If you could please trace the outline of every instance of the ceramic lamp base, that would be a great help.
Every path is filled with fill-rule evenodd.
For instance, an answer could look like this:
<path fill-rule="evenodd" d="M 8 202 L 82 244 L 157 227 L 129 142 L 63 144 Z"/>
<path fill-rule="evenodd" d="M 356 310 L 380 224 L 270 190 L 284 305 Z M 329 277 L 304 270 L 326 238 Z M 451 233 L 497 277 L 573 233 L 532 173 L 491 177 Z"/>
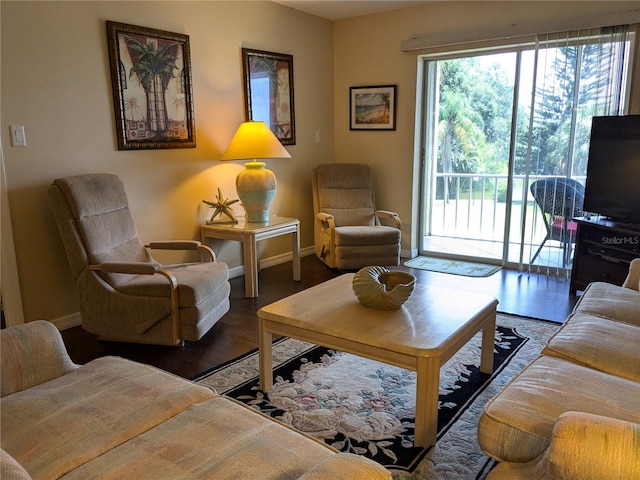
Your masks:
<path fill-rule="evenodd" d="M 276 194 L 277 184 L 275 174 L 266 168 L 265 162 L 254 162 L 245 163 L 245 170 L 241 171 L 236 180 L 236 186 L 238 195 L 245 210 L 247 221 L 251 222 L 260 223 L 268 222 L 269 218 L 269 209 Z"/>

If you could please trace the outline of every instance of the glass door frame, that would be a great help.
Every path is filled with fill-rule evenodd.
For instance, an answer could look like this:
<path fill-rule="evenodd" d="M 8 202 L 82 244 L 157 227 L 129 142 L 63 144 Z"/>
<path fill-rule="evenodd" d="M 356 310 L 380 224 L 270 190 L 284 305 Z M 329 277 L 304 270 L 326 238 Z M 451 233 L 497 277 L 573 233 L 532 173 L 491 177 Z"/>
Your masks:
<path fill-rule="evenodd" d="M 519 252 L 517 261 L 509 261 L 510 237 L 513 226 L 510 221 L 512 212 L 515 163 L 515 148 L 517 140 L 518 103 L 522 66 L 523 51 L 533 49 L 538 46 L 529 41 L 518 44 L 472 49 L 456 52 L 445 52 L 418 56 L 418 66 L 416 106 L 416 132 L 415 141 L 419 158 L 416 158 L 420 177 L 419 186 L 418 222 L 418 254 L 425 254 L 425 238 L 431 235 L 432 209 L 436 194 L 434 170 L 436 166 L 434 160 L 437 146 L 438 104 L 438 90 L 440 84 L 436 62 L 444 60 L 501 53 L 516 53 L 516 66 L 513 95 L 508 161 L 507 191 L 505 221 L 502 242 L 502 254 L 499 260 L 459 255 L 460 259 L 480 260 L 490 263 L 498 263 L 506 267 L 520 270 L 529 263 L 524 261 L 526 236 L 525 232 L 527 209 L 522 208 L 519 226 L 520 230 Z M 632 63 L 634 58 L 635 31 L 631 30 L 627 39 L 629 47 L 626 86 L 622 93 L 625 99 L 624 112 L 628 111 L 629 95 L 631 84 Z M 536 87 L 531 94 L 531 106 L 535 103 Z M 572 148 L 576 137 L 572 134 L 570 143 Z M 523 201 L 528 197 L 528 189 L 525 189 Z M 527 185 L 530 172 L 528 167 L 526 175 Z M 536 64 L 533 72 L 537 72 Z M 576 96 L 579 88 L 575 88 Z"/>

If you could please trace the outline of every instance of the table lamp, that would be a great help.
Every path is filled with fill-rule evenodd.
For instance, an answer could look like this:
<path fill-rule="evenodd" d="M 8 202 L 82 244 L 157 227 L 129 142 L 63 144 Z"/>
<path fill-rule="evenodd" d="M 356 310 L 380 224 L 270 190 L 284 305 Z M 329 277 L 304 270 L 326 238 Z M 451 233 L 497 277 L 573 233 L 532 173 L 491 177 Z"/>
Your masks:
<path fill-rule="evenodd" d="M 237 194 L 241 201 L 248 221 L 264 223 L 269 221 L 269 208 L 276 194 L 277 182 L 273 172 L 265 168 L 267 164 L 257 160 L 273 158 L 290 158 L 292 157 L 265 123 L 261 121 L 250 121 L 240 124 L 229 145 L 220 160 L 233 160 L 248 159 L 253 160 L 244 164 L 245 169 L 239 173 L 236 179 Z"/>

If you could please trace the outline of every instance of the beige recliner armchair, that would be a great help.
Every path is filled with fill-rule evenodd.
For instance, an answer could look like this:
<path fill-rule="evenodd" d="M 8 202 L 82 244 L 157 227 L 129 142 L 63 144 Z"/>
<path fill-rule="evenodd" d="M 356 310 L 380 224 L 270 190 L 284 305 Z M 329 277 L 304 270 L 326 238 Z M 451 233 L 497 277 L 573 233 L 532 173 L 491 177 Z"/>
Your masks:
<path fill-rule="evenodd" d="M 335 163 L 318 165 L 313 171 L 312 178 L 313 202 L 315 218 L 314 227 L 315 253 L 329 267 L 344 270 L 358 269 L 368 265 L 395 266 L 399 264 L 400 255 L 401 221 L 396 213 L 384 210 L 376 210 L 373 184 L 370 167 L 365 164 L 354 164 Z M 383 218 L 387 225 L 380 223 Z"/>
<path fill-rule="evenodd" d="M 123 183 L 115 174 L 88 174 L 58 179 L 49 187 L 49 196 L 78 291 L 82 324 L 83 328 L 108 340 L 171 345 L 181 345 L 184 340 L 197 341 L 229 310 L 230 283 L 227 264 L 217 261 L 211 249 L 197 241 L 176 241 L 156 242 L 145 245 L 140 241 L 129 207 Z M 162 266 L 152 258 L 147 249 L 188 250 L 200 251 L 200 259 L 208 261 Z"/>

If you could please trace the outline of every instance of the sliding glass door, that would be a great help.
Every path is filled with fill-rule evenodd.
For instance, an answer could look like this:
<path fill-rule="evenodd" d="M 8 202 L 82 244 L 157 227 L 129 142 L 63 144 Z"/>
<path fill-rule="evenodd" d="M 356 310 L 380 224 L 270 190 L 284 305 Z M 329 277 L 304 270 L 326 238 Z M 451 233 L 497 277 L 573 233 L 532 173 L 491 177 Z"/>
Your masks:
<path fill-rule="evenodd" d="M 585 180 L 591 120 L 593 116 L 623 113 L 630 44 L 626 28 L 620 27 L 595 32 L 570 32 L 560 35 L 537 37 L 535 41 L 488 51 L 454 52 L 423 57 L 424 84 L 423 125 L 421 142 L 424 154 L 421 227 L 422 237 L 421 253 L 457 257 L 466 257 L 522 268 L 526 265 L 533 269 L 566 273 L 570 266 L 575 227 L 571 217 L 581 212 L 581 193 Z"/>

